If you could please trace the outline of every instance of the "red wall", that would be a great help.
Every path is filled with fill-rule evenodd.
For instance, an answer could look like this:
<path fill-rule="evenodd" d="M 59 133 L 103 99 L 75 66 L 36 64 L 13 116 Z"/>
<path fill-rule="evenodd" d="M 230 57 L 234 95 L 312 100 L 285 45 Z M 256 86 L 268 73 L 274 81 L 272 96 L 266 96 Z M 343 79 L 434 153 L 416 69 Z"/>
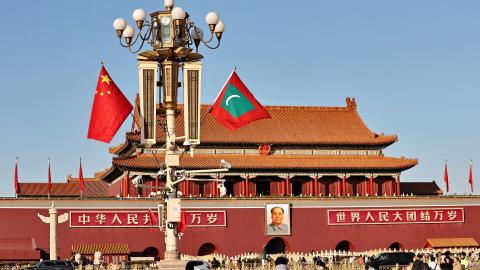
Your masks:
<path fill-rule="evenodd" d="M 287 244 L 287 250 L 308 252 L 312 250 L 333 250 L 340 241 L 345 240 L 350 241 L 353 250 L 366 250 L 378 248 L 386 248 L 394 242 L 399 242 L 405 249 L 422 248 L 427 238 L 452 237 L 473 237 L 480 241 L 480 206 L 454 206 L 464 208 L 465 222 L 452 224 L 415 224 L 393 225 L 365 225 L 327 226 L 327 208 L 298 207 L 294 206 L 291 210 L 291 236 L 281 236 Z M 205 243 L 215 244 L 216 252 L 229 255 L 234 255 L 250 251 L 261 252 L 265 244 L 274 237 L 265 235 L 265 208 L 258 206 L 258 202 L 253 208 L 212 208 L 204 209 L 198 208 L 194 210 L 225 210 L 227 214 L 227 227 L 192 228 L 188 227 L 186 233 L 179 242 L 179 252 L 196 255 L 201 245 Z M 141 252 L 148 247 L 156 247 L 163 256 L 163 234 L 157 229 L 152 233 L 150 228 L 70 228 L 68 223 L 58 224 L 58 254 L 63 258 L 71 257 L 71 245 L 76 244 L 97 244 L 128 243 L 131 252 Z M 6 208 L 0 208 L 0 215 L 3 219 L 0 223 L 0 238 L 17 238 L 34 237 L 38 248 L 48 251 L 49 247 L 49 225 L 42 223 L 36 213 L 48 216 L 48 209 Z M 69 209 L 59 209 L 59 214 L 66 213 Z M 190 206 L 196 201 L 189 201 Z M 242 201 L 237 201 L 243 204 L 249 204 Z"/>
<path fill-rule="evenodd" d="M 416 224 L 390 225 L 361 225 L 327 226 L 327 208 L 291 208 L 291 236 L 281 236 L 287 244 L 287 250 L 294 251 L 308 252 L 312 250 L 333 250 L 340 241 L 346 240 L 350 242 L 353 249 L 358 251 L 383 248 L 388 248 L 393 242 L 399 242 L 401 246 L 407 249 L 422 248 L 428 238 L 457 237 L 473 237 L 480 241 L 480 231 L 476 228 L 480 227 L 480 207 L 476 206 L 464 207 L 465 215 L 465 223 L 445 224 Z M 265 216 L 264 209 L 227 209 L 227 227 L 213 228 L 200 228 L 188 229 L 180 242 L 180 249 L 189 254 L 196 254 L 201 245 L 207 242 L 214 244 L 218 253 L 234 255 L 250 251 L 261 252 L 270 239 L 278 236 L 265 236 Z"/>

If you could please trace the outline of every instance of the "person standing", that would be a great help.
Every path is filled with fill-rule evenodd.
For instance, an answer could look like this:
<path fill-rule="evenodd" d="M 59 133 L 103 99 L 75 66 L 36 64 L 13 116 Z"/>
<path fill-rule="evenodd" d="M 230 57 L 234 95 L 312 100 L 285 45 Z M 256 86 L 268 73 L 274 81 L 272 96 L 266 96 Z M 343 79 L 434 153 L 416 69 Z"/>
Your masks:
<path fill-rule="evenodd" d="M 440 266 L 439 266 L 437 258 L 433 255 L 430 255 L 428 265 L 429 266 L 431 270 L 440 270 Z"/>
<path fill-rule="evenodd" d="M 281 257 L 277 257 L 277 259 L 275 261 L 275 270 L 288 270 L 288 259 L 284 257 L 280 256 Z"/>
<path fill-rule="evenodd" d="M 469 266 L 469 260 L 470 259 L 466 258 L 466 254 L 465 252 L 461 252 L 460 255 L 460 259 L 461 263 L 463 266 L 465 270 L 468 270 Z"/>
<path fill-rule="evenodd" d="M 453 270 L 453 260 L 450 256 L 450 251 L 446 251 L 442 256 L 441 258 L 440 265 L 441 270 Z"/>
<path fill-rule="evenodd" d="M 453 270 L 463 270 L 463 265 L 461 263 L 460 259 L 457 257 L 454 258 L 453 266 Z"/>

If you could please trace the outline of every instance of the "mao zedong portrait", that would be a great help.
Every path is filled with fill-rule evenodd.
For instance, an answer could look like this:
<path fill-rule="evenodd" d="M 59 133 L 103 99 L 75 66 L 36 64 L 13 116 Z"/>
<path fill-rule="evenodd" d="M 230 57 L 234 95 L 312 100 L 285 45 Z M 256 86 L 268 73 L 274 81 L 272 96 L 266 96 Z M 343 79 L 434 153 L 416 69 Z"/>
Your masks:
<path fill-rule="evenodd" d="M 270 212 L 271 214 L 271 218 L 272 222 L 271 223 L 267 225 L 267 235 L 286 235 L 290 234 L 288 225 L 284 223 L 284 216 L 285 212 L 283 208 L 278 206 L 276 206 L 271 208 Z"/>

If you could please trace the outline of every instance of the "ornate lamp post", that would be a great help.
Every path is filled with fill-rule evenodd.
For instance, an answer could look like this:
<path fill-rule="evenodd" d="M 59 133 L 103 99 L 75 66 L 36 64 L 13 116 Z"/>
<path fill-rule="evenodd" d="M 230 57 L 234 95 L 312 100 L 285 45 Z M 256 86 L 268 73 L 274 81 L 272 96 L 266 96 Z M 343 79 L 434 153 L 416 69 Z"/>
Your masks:
<path fill-rule="evenodd" d="M 200 103 L 201 81 L 201 62 L 198 62 L 204 57 L 198 53 L 199 44 L 204 44 L 207 48 L 214 49 L 218 48 L 225 28 L 217 13 L 211 12 L 206 15 L 206 20 L 210 34 L 209 38 L 204 38 L 204 33 L 181 7 L 174 7 L 174 0 L 165 0 L 165 10 L 152 13 L 149 20 L 145 11 L 137 8 L 133 13 L 133 18 L 136 23 L 137 34 L 135 34 L 135 28 L 127 24 L 125 20 L 121 18 L 116 19 L 113 24 L 121 45 L 134 54 L 138 53 L 140 104 L 142 123 L 142 142 L 145 152 L 156 152 L 153 146 L 157 143 L 156 138 L 156 109 L 166 116 L 166 132 L 165 157 L 165 170 L 160 170 L 166 177 L 166 193 L 168 197 L 166 200 L 167 208 L 172 209 L 171 205 L 177 202 L 175 189 L 177 184 L 181 181 L 185 171 L 176 171 L 175 168 L 179 166 L 179 150 L 176 143 L 178 139 L 183 139 L 184 151 L 200 143 Z M 176 232 L 179 215 L 171 215 L 167 212 L 167 227 L 165 233 L 166 250 L 165 255 L 165 260 L 174 260 L 178 258 Z M 177 81 L 180 67 L 183 71 L 185 134 L 181 137 L 176 137 L 174 128 L 176 113 L 178 87 L 182 85 Z M 162 87 L 162 104 L 158 109 L 156 103 L 157 97 L 156 86 Z M 140 52 L 146 43 L 150 45 L 151 50 Z"/>

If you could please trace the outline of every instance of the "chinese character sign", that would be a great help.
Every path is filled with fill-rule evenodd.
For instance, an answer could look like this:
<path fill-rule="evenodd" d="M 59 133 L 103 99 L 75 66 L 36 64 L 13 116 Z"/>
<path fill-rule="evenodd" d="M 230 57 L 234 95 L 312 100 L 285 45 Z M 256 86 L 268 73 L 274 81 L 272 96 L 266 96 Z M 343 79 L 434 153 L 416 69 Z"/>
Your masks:
<path fill-rule="evenodd" d="M 142 211 L 135 210 L 129 211 L 102 211 L 70 211 L 70 227 L 150 227 L 152 222 L 151 223 L 150 216 L 148 210 Z M 153 211 L 153 215 L 157 218 L 157 224 L 153 224 L 153 226 L 158 226 L 158 213 Z"/>
<path fill-rule="evenodd" d="M 138 227 L 149 227 L 153 226 L 157 227 L 159 220 L 157 212 L 153 212 L 157 224 L 152 224 L 148 210 L 134 210 L 128 211 L 106 210 L 95 210 L 93 211 L 70 211 L 70 227 Z M 192 227 L 226 226 L 226 211 L 185 211 L 186 217 L 186 227 Z"/>
<path fill-rule="evenodd" d="M 226 226 L 226 211 L 189 211 L 185 211 L 186 221 L 186 227 L 201 227 L 222 226 Z"/>
<path fill-rule="evenodd" d="M 365 224 L 400 224 L 423 223 L 464 223 L 464 208 L 418 208 L 408 209 L 402 208 L 400 209 L 344 209 L 328 210 L 328 225 L 342 225 Z"/>

